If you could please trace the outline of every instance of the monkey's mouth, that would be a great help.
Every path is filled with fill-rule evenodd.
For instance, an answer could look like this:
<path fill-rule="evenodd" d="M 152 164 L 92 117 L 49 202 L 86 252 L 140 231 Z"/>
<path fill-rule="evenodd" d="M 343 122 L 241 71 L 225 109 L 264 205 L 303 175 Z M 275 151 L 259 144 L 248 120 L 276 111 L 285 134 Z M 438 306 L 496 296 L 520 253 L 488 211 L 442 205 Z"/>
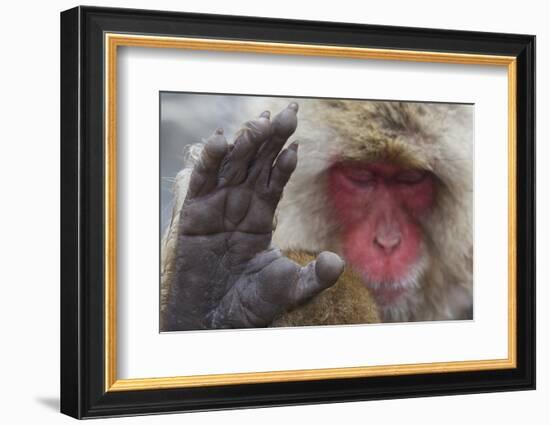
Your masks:
<path fill-rule="evenodd" d="M 388 274 L 384 279 L 376 275 L 376 279 L 365 270 L 363 273 L 363 281 L 378 305 L 382 308 L 396 303 L 409 293 L 419 288 L 423 277 L 428 266 L 427 255 L 421 255 L 407 271 L 399 276 L 392 274 Z"/>
<path fill-rule="evenodd" d="M 402 286 L 386 285 L 381 285 L 371 288 L 370 285 L 366 285 L 369 287 L 371 294 L 378 306 L 387 306 L 393 304 L 399 300 L 407 291 L 408 293 L 408 289 Z"/>
<path fill-rule="evenodd" d="M 382 281 L 374 281 L 366 276 L 364 276 L 362 280 L 377 304 L 382 307 L 390 305 L 395 303 L 415 286 L 414 282 L 409 279 L 402 279 Z"/>

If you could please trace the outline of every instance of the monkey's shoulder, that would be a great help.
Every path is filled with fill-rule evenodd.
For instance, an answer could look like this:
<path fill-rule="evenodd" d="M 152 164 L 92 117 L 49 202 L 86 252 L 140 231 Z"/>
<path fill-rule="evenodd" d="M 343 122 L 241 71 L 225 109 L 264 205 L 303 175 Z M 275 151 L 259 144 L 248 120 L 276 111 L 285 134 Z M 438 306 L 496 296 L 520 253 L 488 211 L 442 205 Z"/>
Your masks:
<path fill-rule="evenodd" d="M 355 324 L 376 323 L 380 321 L 375 303 L 367 288 L 363 284 L 359 275 L 349 267 L 346 267 L 343 273 L 335 284 L 318 295 L 308 302 L 284 314 L 273 322 L 272 326 L 277 327 Z M 299 264 L 304 265 L 315 259 L 315 254 L 299 251 L 284 252 L 286 256 Z"/>

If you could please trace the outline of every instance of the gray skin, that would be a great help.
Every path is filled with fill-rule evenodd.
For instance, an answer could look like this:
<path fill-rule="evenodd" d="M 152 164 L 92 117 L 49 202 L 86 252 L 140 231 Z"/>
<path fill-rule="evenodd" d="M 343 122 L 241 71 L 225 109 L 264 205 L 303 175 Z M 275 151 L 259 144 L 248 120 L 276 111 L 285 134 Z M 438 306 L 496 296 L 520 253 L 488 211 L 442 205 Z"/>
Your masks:
<path fill-rule="evenodd" d="M 298 146 L 295 142 L 281 152 L 286 142 L 296 129 L 298 105 L 292 102 L 270 121 L 270 112 L 263 112 L 259 118 L 246 122 L 233 144 L 228 144 L 220 128 L 206 142 L 199 161 L 193 169 L 187 195 L 181 210 L 178 233 L 175 276 L 168 293 L 168 300 L 163 318 L 163 328 L 167 331 L 208 329 L 265 327 L 282 314 L 307 301 L 336 282 L 343 270 L 344 264 L 338 255 L 330 252 L 322 252 L 316 260 L 303 267 L 288 259 L 277 249 L 271 246 L 274 214 L 284 188 L 296 166 Z"/>

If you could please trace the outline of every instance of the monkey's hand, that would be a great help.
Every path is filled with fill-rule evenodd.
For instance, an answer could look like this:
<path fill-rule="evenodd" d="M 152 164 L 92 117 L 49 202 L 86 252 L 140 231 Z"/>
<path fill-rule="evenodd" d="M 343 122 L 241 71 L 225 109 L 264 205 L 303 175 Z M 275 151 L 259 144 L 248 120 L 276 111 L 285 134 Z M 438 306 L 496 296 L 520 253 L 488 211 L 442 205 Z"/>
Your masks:
<path fill-rule="evenodd" d="M 181 210 L 178 233 L 175 277 L 169 290 L 167 307 L 164 318 L 164 330 L 261 327 L 268 325 L 284 312 L 306 301 L 335 283 L 343 270 L 343 262 L 336 254 L 328 252 L 321 253 L 316 260 L 303 267 L 283 256 L 279 250 L 271 247 L 273 217 L 284 187 L 297 165 L 297 144 L 292 144 L 281 152 L 285 143 L 296 128 L 298 104 L 292 103 L 270 121 L 269 111 L 262 113 L 258 119 L 247 122 L 237 136 L 233 145 L 228 145 L 223 135 L 223 130 L 219 129 L 207 140 L 200 158 L 192 173 L 187 195 Z"/>

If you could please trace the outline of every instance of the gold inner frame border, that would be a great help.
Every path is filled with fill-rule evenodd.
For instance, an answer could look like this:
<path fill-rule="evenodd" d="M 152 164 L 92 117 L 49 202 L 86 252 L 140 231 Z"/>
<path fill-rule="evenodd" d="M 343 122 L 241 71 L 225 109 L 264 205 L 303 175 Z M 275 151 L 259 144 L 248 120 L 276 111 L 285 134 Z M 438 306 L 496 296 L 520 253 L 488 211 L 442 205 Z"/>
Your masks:
<path fill-rule="evenodd" d="M 517 336 L 516 305 L 516 252 L 517 248 L 516 209 L 516 136 L 516 88 L 517 84 L 516 57 L 505 56 L 351 47 L 195 38 L 187 38 L 106 33 L 104 37 L 105 57 L 104 69 L 105 81 L 104 89 L 105 107 L 104 123 L 105 173 L 104 199 L 105 203 L 105 258 L 104 288 L 105 326 L 104 330 L 105 346 L 104 358 L 105 362 L 104 377 L 105 391 L 127 391 L 246 384 L 349 378 L 491 370 L 516 368 L 517 364 L 516 341 Z M 117 265 L 116 218 L 117 205 L 116 182 L 117 146 L 116 136 L 117 110 L 117 52 L 119 46 L 239 52 L 288 55 L 316 56 L 399 61 L 502 66 L 507 68 L 508 78 L 508 357 L 504 359 L 351 367 L 255 372 L 147 378 L 117 379 L 117 357 L 116 288 Z"/>

